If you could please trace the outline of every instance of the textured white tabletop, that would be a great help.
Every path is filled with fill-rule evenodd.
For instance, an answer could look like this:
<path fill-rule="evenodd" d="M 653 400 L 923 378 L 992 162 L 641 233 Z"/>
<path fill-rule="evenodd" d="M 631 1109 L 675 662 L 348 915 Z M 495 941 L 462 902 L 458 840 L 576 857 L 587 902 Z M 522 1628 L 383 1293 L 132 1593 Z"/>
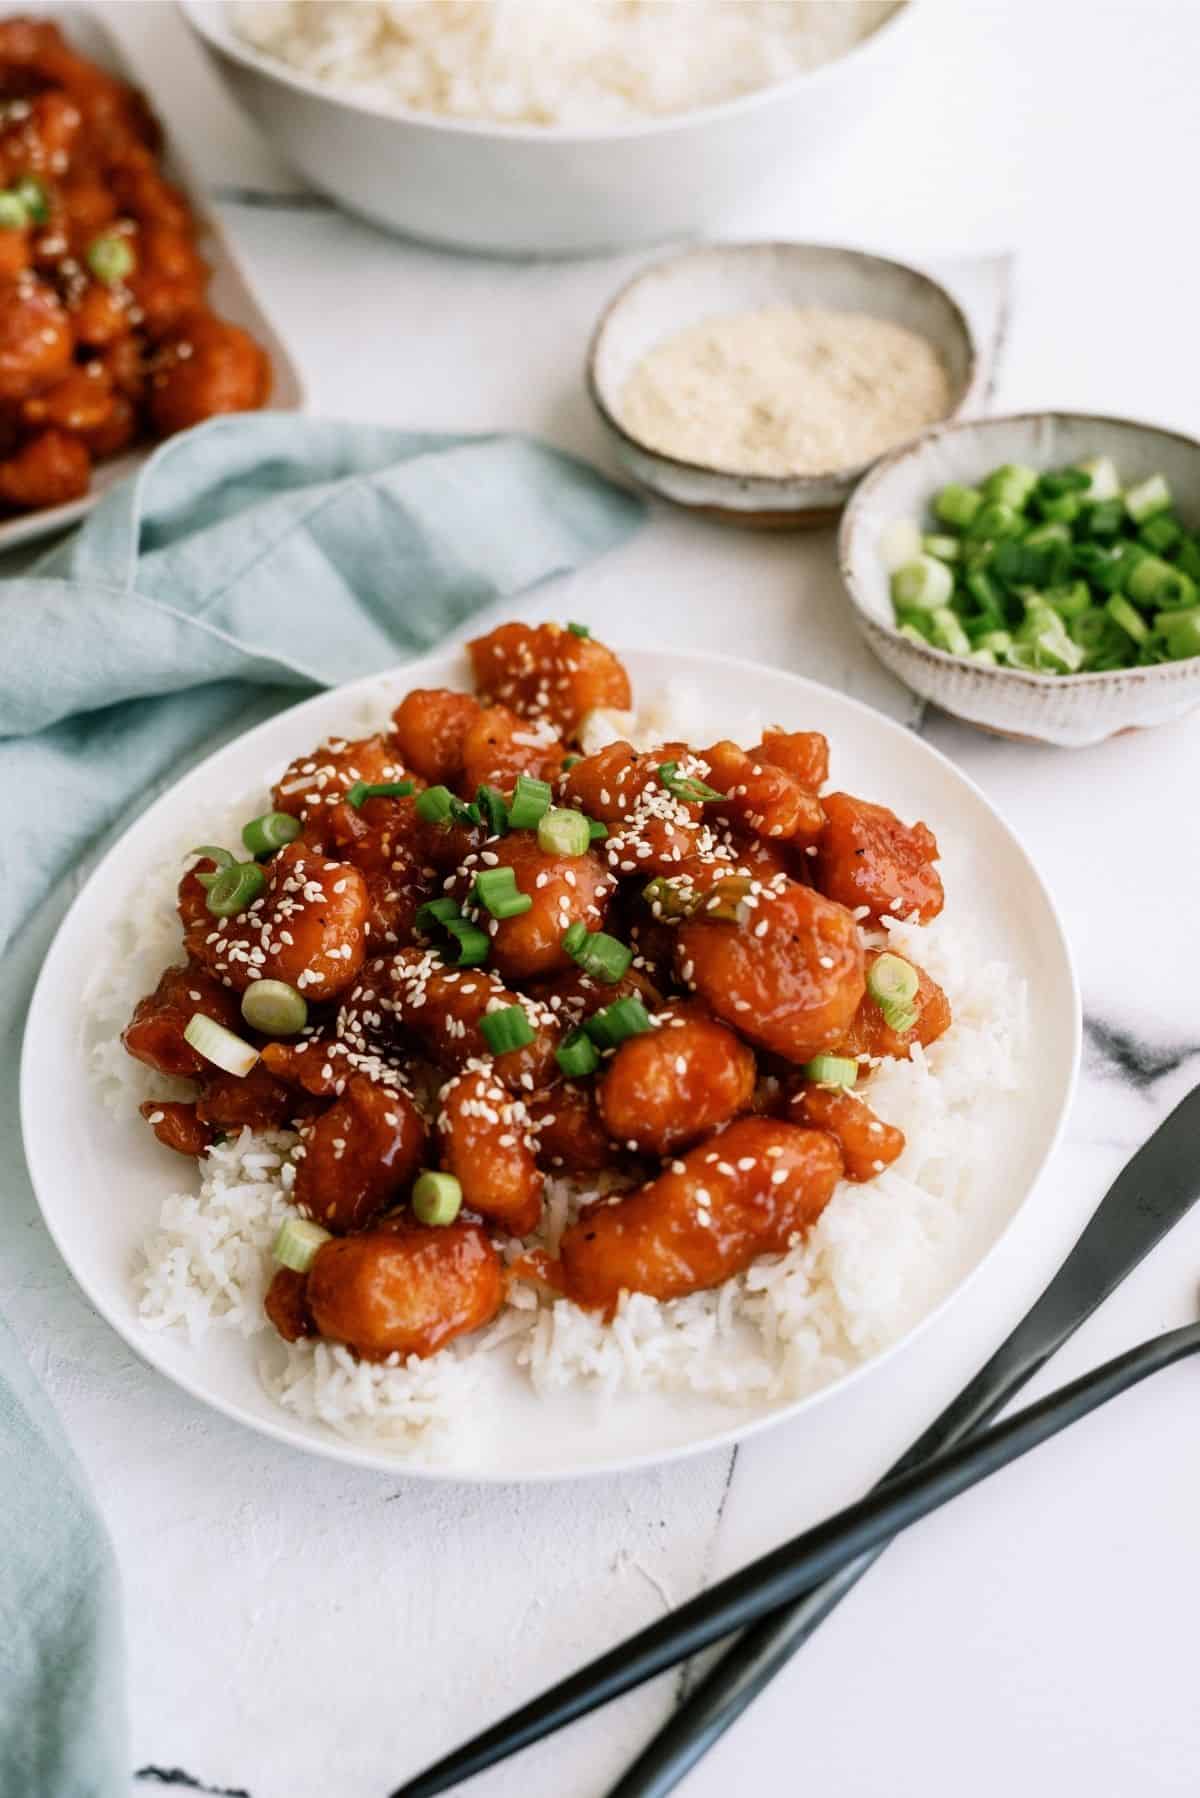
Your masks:
<path fill-rule="evenodd" d="M 278 1448 L 206 1411 L 150 1372 L 91 1314 L 47 1244 L 24 1332 L 87 1467 L 114 1535 L 125 1581 L 136 1782 L 276 1798 L 382 1798 L 400 1778 L 582 1659 L 863 1490 L 978 1365 L 1036 1293 L 1130 1150 L 1200 1074 L 1200 988 L 1185 925 L 1200 898 L 1196 804 L 1200 716 L 1157 732 L 1069 754 L 1002 743 L 932 716 L 923 731 L 982 785 L 1026 839 L 1063 909 L 1079 963 L 1088 1022 L 1084 1082 L 1043 1201 L 951 1312 L 854 1394 L 744 1447 L 649 1473 L 554 1488 L 475 1489 L 359 1472 Z M 1194 1369 L 1185 1366 L 1149 1384 L 939 1515 L 898 1544 L 683 1788 L 689 1798 L 799 1790 L 856 1798 L 1008 1798 L 1012 1790 L 1149 1798 L 1196 1792 L 1200 1750 L 1192 1645 L 1200 1473 Z M 815 236 L 919 255 L 1017 248 L 1017 304 L 997 400 L 1007 408 L 1056 402 L 1200 429 L 1196 360 L 1200 9 L 1189 0 L 1058 0 L 1049 5 L 954 0 L 940 7 L 933 51 L 862 134 L 797 185 L 787 211 L 736 220 L 738 233 Z M 226 103 L 169 9 L 129 2 L 104 7 L 177 136 L 205 173 L 267 306 L 299 356 L 317 410 L 414 426 L 529 429 L 603 463 L 606 455 L 578 377 L 583 346 L 598 307 L 632 261 L 494 265 L 399 244 L 306 198 Z M 660 511 L 627 550 L 577 578 L 570 607 L 620 643 L 687 641 L 805 671 L 810 627 L 835 645 L 844 626 L 831 597 L 799 616 L 796 593 L 828 546 L 726 532 Z M 480 1798 L 599 1798 L 678 1696 L 670 1676 L 468 1788 Z M 1063 1351 L 1039 1390 L 1194 1312 L 1200 1272 L 1198 1211 Z M 561 589 L 528 605 L 529 616 L 564 613 Z"/>

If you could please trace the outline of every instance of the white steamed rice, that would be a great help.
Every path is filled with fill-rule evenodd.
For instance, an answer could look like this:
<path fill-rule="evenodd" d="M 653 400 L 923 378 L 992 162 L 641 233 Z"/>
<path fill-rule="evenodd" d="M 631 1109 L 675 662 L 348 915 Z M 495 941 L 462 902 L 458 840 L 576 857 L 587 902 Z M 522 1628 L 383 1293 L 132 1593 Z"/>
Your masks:
<path fill-rule="evenodd" d="M 719 103 L 833 61 L 871 33 L 895 9 L 892 0 L 379 0 L 237 0 L 229 12 L 234 31 L 255 49 L 364 102 L 445 116 L 512 124 L 589 129 L 617 126 Z"/>
<path fill-rule="evenodd" d="M 213 1329 L 256 1339 L 261 1378 L 283 1408 L 351 1437 L 368 1438 L 426 1458 L 453 1458 L 469 1443 L 479 1393 L 518 1373 L 538 1394 L 565 1391 L 692 1393 L 742 1406 L 785 1402 L 831 1382 L 905 1335 L 960 1279 L 993 1229 L 978 1200 L 991 1148 L 1022 1087 L 1026 995 L 1010 967 L 990 954 L 962 899 L 972 886 L 969 862 L 956 844 L 942 842 L 948 912 L 928 927 L 889 922 L 890 941 L 915 955 L 950 995 L 955 1022 L 946 1036 L 908 1062 L 887 1062 L 871 1077 L 870 1103 L 909 1139 L 901 1160 L 865 1187 L 843 1182 L 805 1242 L 783 1256 L 764 1258 L 717 1290 L 666 1303 L 628 1294 L 612 1324 L 527 1284 L 517 1284 L 492 1326 L 424 1361 L 372 1366 L 327 1343 L 282 1344 L 266 1321 L 262 1302 L 271 1273 L 270 1244 L 288 1208 L 293 1133 L 245 1131 L 211 1151 L 195 1180 L 164 1196 L 134 1271 L 139 1317 L 147 1330 L 183 1332 L 195 1344 Z M 107 964 L 98 970 L 87 997 L 94 1072 L 106 1101 L 135 1127 L 138 1102 L 187 1090 L 126 1057 L 118 1036 L 136 1001 L 181 949 L 173 897 L 179 862 L 171 857 L 139 883 Z M 591 747 L 620 733 L 642 741 L 696 737 L 704 700 L 691 689 L 672 688 L 631 727 L 628 720 L 593 721 Z M 540 1239 L 553 1249 L 567 1221 L 596 1188 L 551 1179 Z M 759 740 L 758 719 L 732 733 L 746 743 Z M 229 821 L 243 818 L 255 794 L 230 809 Z M 195 839 L 194 822 L 180 837 L 179 857 Z M 210 812 L 202 834 L 221 836 Z"/>

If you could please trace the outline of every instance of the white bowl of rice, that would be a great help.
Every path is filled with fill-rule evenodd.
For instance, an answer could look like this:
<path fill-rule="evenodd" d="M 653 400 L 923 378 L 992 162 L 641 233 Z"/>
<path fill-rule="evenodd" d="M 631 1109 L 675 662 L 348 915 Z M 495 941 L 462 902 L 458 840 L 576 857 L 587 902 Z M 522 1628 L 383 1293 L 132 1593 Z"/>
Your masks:
<path fill-rule="evenodd" d="M 179 0 L 185 19 L 247 110 L 313 187 L 380 226 L 437 243 L 495 253 L 579 254 L 686 235 L 727 221 L 751 193 L 792 183 L 807 158 L 863 117 L 896 79 L 913 37 L 914 0 L 231 0 Z"/>

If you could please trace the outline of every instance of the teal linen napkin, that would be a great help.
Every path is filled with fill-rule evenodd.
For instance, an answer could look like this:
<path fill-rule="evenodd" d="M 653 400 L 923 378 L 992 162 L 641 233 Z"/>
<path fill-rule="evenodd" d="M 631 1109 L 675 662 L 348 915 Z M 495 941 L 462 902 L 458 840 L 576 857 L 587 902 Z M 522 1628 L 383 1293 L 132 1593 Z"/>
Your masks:
<path fill-rule="evenodd" d="M 297 694 L 352 679 L 428 648 L 482 606 L 517 595 L 623 541 L 642 520 L 642 505 L 582 465 L 536 442 L 509 436 L 457 437 L 265 414 L 216 420 L 159 448 L 133 479 L 106 497 L 74 537 L 0 592 L 0 785 L 4 816 L 0 877 L 0 1010 L 7 1045 L 0 1082 L 0 1163 L 16 1173 L 0 1215 L 0 1253 L 10 1267 L 36 1209 L 18 1143 L 16 1042 L 65 879 L 87 847 L 149 801 L 154 785 L 215 734 L 293 702 Z M 9 1329 L 0 1321 L 0 1511 L 7 1527 L 0 1557 L 0 1796 L 10 1798 L 122 1798 L 129 1792 L 119 1607 L 112 1552 L 81 1472 Z"/>

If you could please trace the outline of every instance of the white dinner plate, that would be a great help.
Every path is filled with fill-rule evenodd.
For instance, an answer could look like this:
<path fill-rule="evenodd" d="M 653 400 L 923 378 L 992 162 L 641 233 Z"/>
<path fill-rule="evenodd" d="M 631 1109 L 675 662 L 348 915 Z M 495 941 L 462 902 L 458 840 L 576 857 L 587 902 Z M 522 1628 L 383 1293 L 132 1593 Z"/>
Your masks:
<path fill-rule="evenodd" d="M 199 221 L 199 248 L 213 271 L 207 295 L 215 311 L 254 335 L 269 355 L 273 381 L 266 403 L 272 410 L 303 411 L 307 400 L 297 365 L 264 310 L 217 216 L 206 204 L 201 183 L 171 139 L 169 119 L 161 119 L 168 137 L 163 169 L 187 195 Z M 64 530 L 81 520 L 113 486 L 136 471 L 158 445 L 149 440 L 120 455 L 95 464 L 88 494 L 66 504 L 25 513 L 0 522 L 0 554 Z M 53 17 L 73 47 L 112 73 L 138 86 L 138 76 L 93 8 L 82 5 L 33 4 L 22 8 L 27 13 Z M 146 90 L 151 107 L 155 107 L 155 93 Z"/>
<path fill-rule="evenodd" d="M 205 761 L 148 809 L 96 869 L 64 920 L 43 968 L 27 1023 L 22 1066 L 22 1115 L 27 1157 L 45 1222 L 73 1275 L 100 1313 L 143 1359 L 198 1398 L 251 1427 L 296 1446 L 362 1465 L 409 1470 L 401 1450 L 345 1437 L 280 1409 L 258 1381 L 253 1341 L 212 1329 L 195 1345 L 169 1332 L 150 1334 L 139 1321 L 133 1274 L 140 1243 L 156 1225 L 163 1195 L 195 1181 L 191 1168 L 156 1142 L 139 1119 L 118 1121 L 101 1099 L 88 1070 L 80 999 L 143 878 L 180 852 L 180 832 L 217 822 L 235 797 L 262 791 L 289 760 L 331 733 L 358 733 L 368 716 L 383 716 L 411 686 L 470 686 L 466 657 L 455 650 L 314 697 L 246 734 Z M 953 858 L 945 862 L 949 906 L 971 907 L 989 951 L 1004 957 L 1029 986 L 1030 1042 L 1036 1043 L 1038 1079 L 1014 1109 L 979 1184 L 969 1272 L 983 1262 L 1031 1191 L 1058 1137 L 1073 1088 L 1079 1053 L 1079 1001 L 1070 954 L 1052 901 L 1024 849 L 983 796 L 952 764 L 910 732 L 836 691 L 778 670 L 701 654 L 638 651 L 624 657 L 640 700 L 681 679 L 703 694 L 708 734 L 735 733 L 750 713 L 788 728 L 820 729 L 830 738 L 835 784 L 925 819 L 944 841 L 967 844 L 975 874 L 958 876 Z M 570 1391 L 538 1398 L 515 1366 L 478 1428 L 468 1457 L 410 1471 L 478 1481 L 553 1478 L 662 1461 L 736 1438 L 815 1403 L 836 1405 L 884 1359 L 877 1357 L 816 1394 L 774 1406 L 639 1394 L 606 1398 Z"/>

